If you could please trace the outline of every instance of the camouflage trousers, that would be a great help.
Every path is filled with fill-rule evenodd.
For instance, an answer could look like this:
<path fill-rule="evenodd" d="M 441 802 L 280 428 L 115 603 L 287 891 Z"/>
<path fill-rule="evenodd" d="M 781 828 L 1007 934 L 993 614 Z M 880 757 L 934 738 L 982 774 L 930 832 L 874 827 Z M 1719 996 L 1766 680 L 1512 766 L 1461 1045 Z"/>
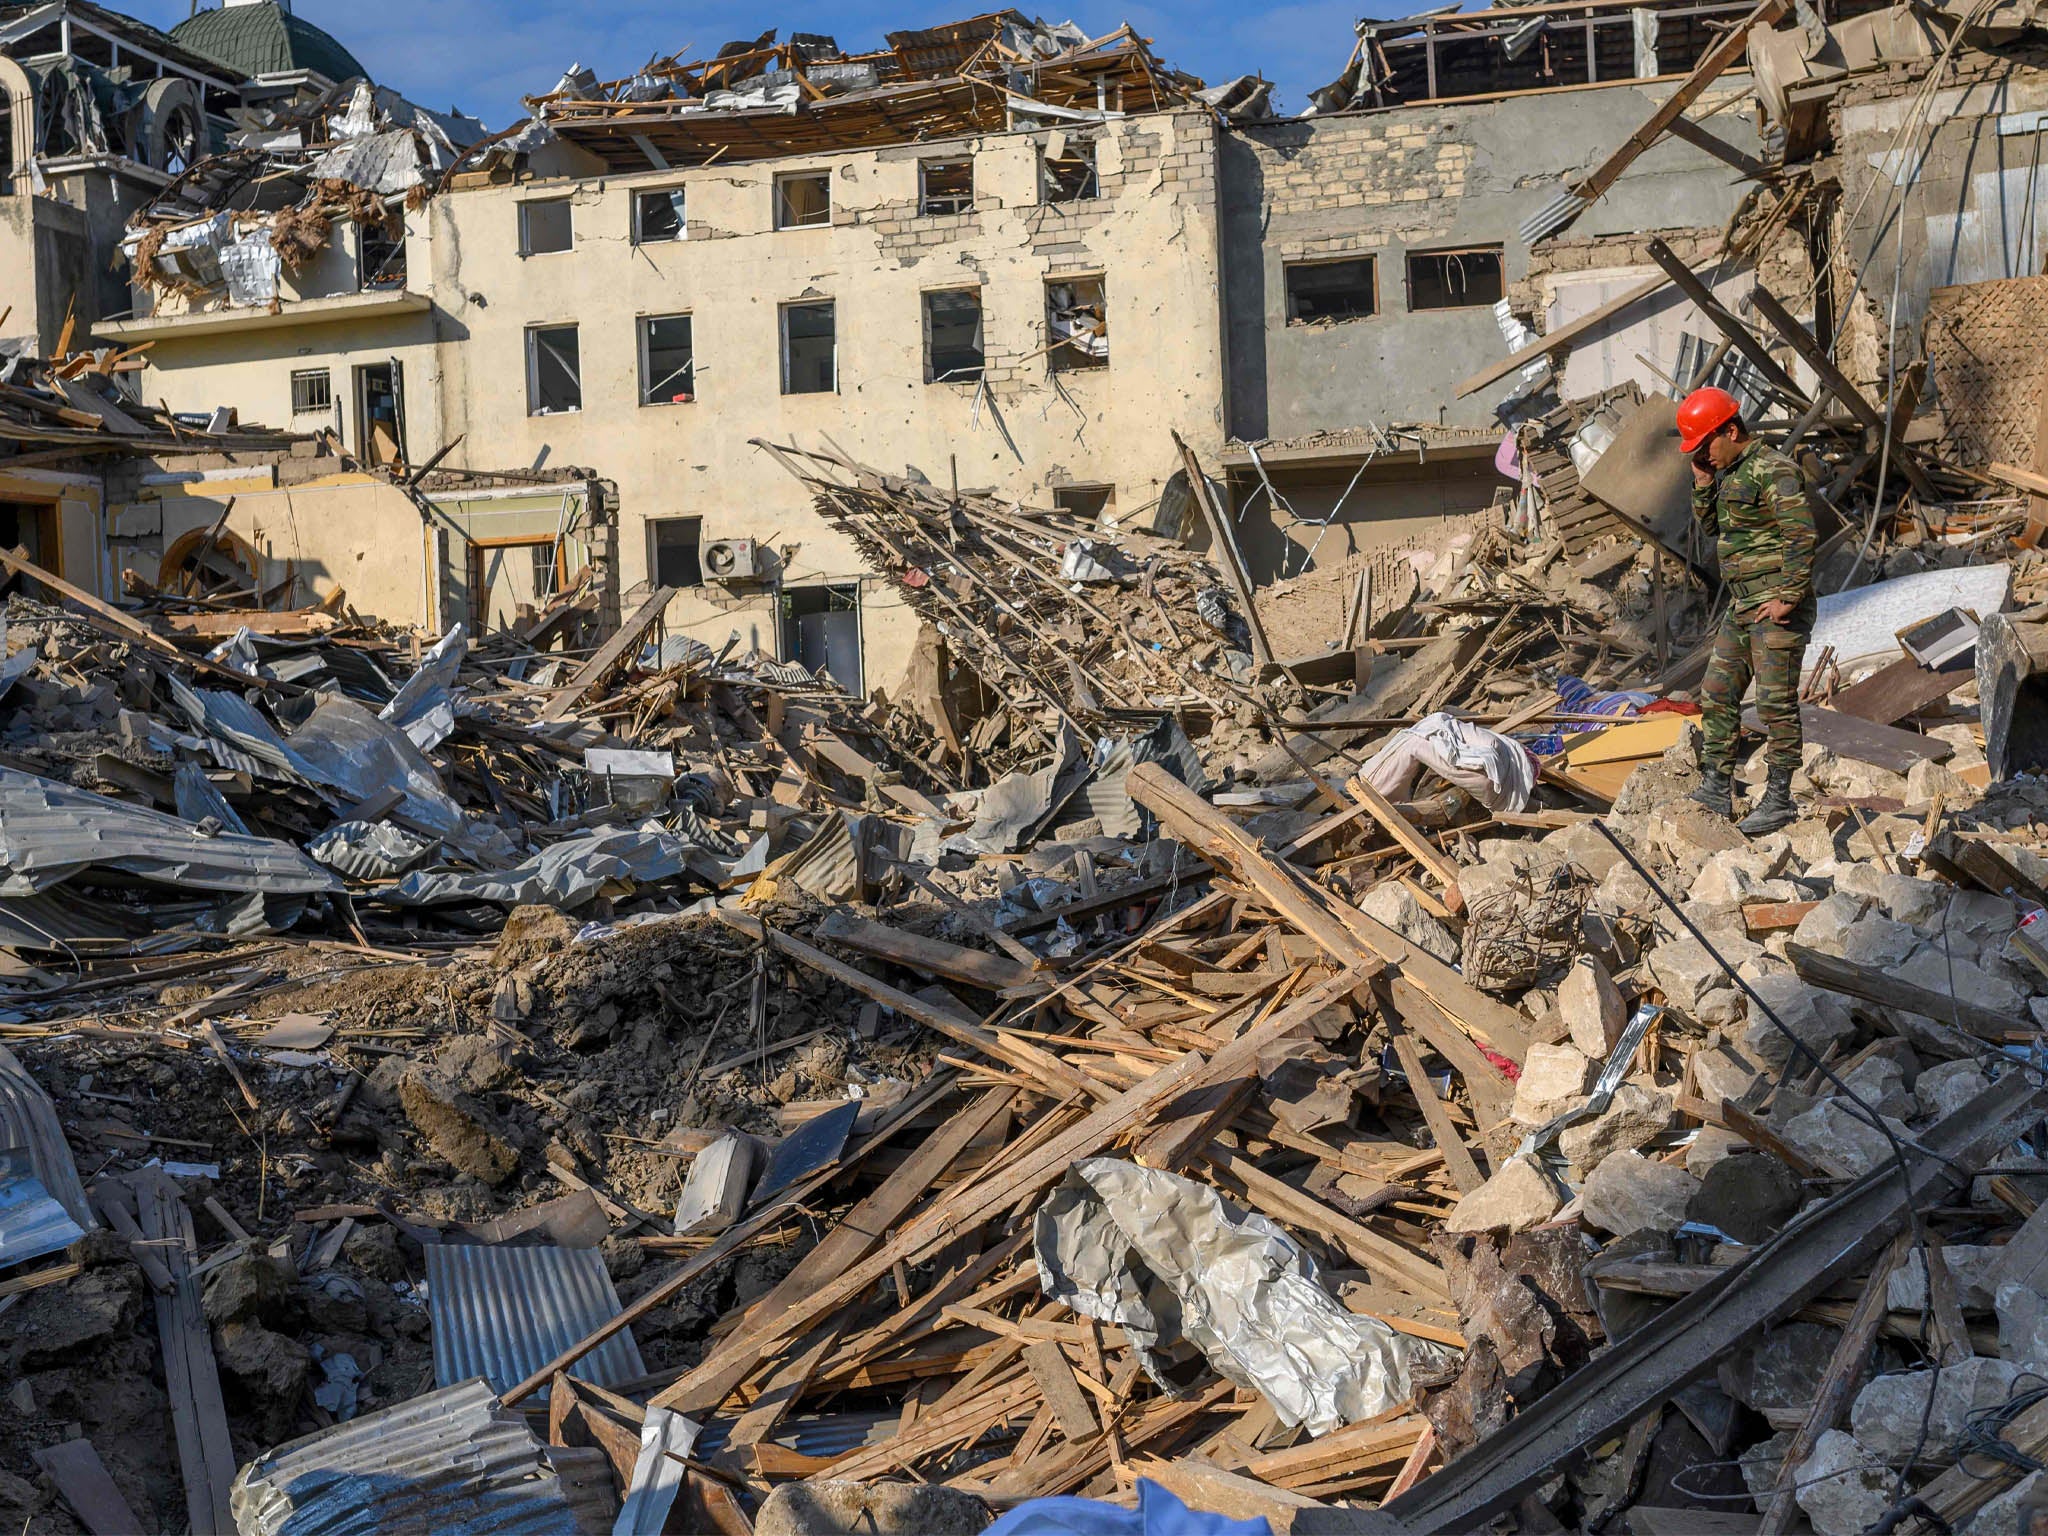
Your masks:
<path fill-rule="evenodd" d="M 1802 737 L 1798 697 L 1802 657 L 1816 619 L 1815 599 L 1808 595 L 1781 624 L 1768 621 L 1754 613 L 1739 615 L 1731 609 L 1718 633 L 1700 695 L 1703 714 L 1703 766 L 1732 772 L 1744 693 L 1754 677 L 1757 712 L 1767 734 L 1766 765 L 1796 770 L 1801 763 Z"/>

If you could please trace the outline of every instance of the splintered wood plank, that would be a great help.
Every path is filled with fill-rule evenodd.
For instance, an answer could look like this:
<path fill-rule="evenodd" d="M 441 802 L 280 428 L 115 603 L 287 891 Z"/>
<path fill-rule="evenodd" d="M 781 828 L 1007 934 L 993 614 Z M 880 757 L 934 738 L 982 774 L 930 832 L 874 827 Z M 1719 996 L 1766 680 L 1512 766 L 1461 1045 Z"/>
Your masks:
<path fill-rule="evenodd" d="M 1384 1278 L 1419 1297 L 1437 1301 L 1448 1299 L 1450 1285 L 1441 1267 L 1257 1167 L 1250 1158 L 1213 1143 L 1203 1153 L 1210 1165 L 1243 1187 L 1247 1199 L 1271 1218 L 1310 1232 L 1337 1246 L 1380 1278 Z"/>
<path fill-rule="evenodd" d="M 32 1451 L 32 1459 L 53 1484 L 92 1536 L 154 1536 L 157 1526 L 138 1519 L 115 1484 L 90 1440 L 80 1438 Z"/>
<path fill-rule="evenodd" d="M 1022 1350 L 1026 1367 L 1037 1382 L 1047 1405 L 1051 1407 L 1063 1432 L 1070 1441 L 1079 1441 L 1101 1430 L 1088 1397 L 1079 1384 L 1060 1345 L 1048 1341 L 1030 1344 Z"/>
<path fill-rule="evenodd" d="M 142 1231 L 158 1250 L 174 1282 L 172 1293 L 154 1299 L 191 1531 L 201 1536 L 227 1536 L 236 1529 L 227 1497 L 236 1469 L 215 1358 L 201 1300 L 199 1280 L 191 1273 L 194 1248 L 192 1219 L 175 1184 L 165 1174 L 136 1181 Z"/>
<path fill-rule="evenodd" d="M 1444 1153 L 1446 1168 L 1462 1193 L 1470 1193 L 1483 1185 L 1485 1179 L 1438 1096 L 1414 1040 L 1390 1009 L 1385 1020 L 1397 1055 L 1435 1145 Z"/>

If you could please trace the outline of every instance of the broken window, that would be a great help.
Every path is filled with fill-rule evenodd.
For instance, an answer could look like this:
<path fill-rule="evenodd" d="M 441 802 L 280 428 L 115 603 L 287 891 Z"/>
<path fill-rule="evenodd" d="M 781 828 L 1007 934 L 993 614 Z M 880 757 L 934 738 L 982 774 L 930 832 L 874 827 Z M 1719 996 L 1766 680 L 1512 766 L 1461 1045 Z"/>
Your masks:
<path fill-rule="evenodd" d="M 782 336 L 783 394 L 834 392 L 837 388 L 835 305 L 830 301 L 785 305 L 781 312 Z"/>
<path fill-rule="evenodd" d="M 782 229 L 828 226 L 831 221 L 829 172 L 808 172 L 779 176 L 775 179 L 775 228 Z"/>
<path fill-rule="evenodd" d="M 929 292 L 924 295 L 927 382 L 964 382 L 982 378 L 984 356 L 981 300 L 978 288 Z"/>
<path fill-rule="evenodd" d="M 640 323 L 640 355 L 641 405 L 690 403 L 695 397 L 692 316 L 682 315 L 643 318 Z"/>
<path fill-rule="evenodd" d="M 1371 317 L 1377 313 L 1376 262 L 1372 256 L 1336 260 L 1292 263 L 1284 267 L 1288 324 L 1346 321 Z"/>
<path fill-rule="evenodd" d="M 296 415 L 330 411 L 333 403 L 330 371 L 323 369 L 294 370 L 290 375 L 292 413 Z"/>
<path fill-rule="evenodd" d="M 1066 203 L 1100 197 L 1095 139 L 1056 133 L 1049 138 L 1041 153 L 1041 201 L 1047 203 Z"/>
<path fill-rule="evenodd" d="M 1054 504 L 1057 509 L 1105 528 L 1113 521 L 1116 507 L 1116 491 L 1113 485 L 1094 486 L 1066 486 L 1056 488 L 1053 493 Z"/>
<path fill-rule="evenodd" d="M 1059 372 L 1106 368 L 1109 364 L 1109 343 L 1104 279 L 1098 277 L 1052 280 L 1045 284 L 1049 337 L 1049 360 L 1052 371 Z"/>
<path fill-rule="evenodd" d="M 1473 307 L 1491 307 L 1504 296 L 1502 248 L 1488 248 L 1410 253 L 1407 257 L 1408 308 L 1412 311 Z"/>
<path fill-rule="evenodd" d="M 701 517 L 678 517 L 648 520 L 650 546 L 649 567 L 654 585 L 676 588 L 701 586 L 703 582 L 700 559 Z"/>
<path fill-rule="evenodd" d="M 531 327 L 527 332 L 528 415 L 543 415 L 579 411 L 582 407 L 578 329 L 575 325 Z"/>
<path fill-rule="evenodd" d="M 573 244 L 573 224 L 571 204 L 568 198 L 520 203 L 520 251 L 523 256 L 570 251 Z"/>
<path fill-rule="evenodd" d="M 973 202 L 973 163 L 970 158 L 925 160 L 919 162 L 920 192 L 920 214 L 926 216 L 964 213 L 971 209 Z"/>
<path fill-rule="evenodd" d="M 362 291 L 386 291 L 404 288 L 407 276 L 405 239 L 402 227 L 395 231 L 383 225 L 366 225 L 360 229 L 360 275 Z"/>
<path fill-rule="evenodd" d="M 634 236 L 636 243 L 644 244 L 677 241 L 686 238 L 685 189 L 677 187 L 635 193 L 633 202 Z"/>

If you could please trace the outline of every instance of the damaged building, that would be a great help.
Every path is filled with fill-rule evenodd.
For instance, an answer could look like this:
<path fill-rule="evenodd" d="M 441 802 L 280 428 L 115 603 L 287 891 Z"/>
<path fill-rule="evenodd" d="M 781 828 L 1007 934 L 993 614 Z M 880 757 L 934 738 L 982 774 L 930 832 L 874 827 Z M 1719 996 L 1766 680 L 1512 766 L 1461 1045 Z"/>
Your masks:
<path fill-rule="evenodd" d="M 474 1529 L 737 1536 L 1437 1536 L 1535 1533 L 1982 1536 L 2039 1526 L 2048 1480 L 2048 382 L 2040 158 L 2048 24 L 2033 2 L 1577 1 L 1366 19 L 1335 33 L 1310 113 L 1278 118 L 1267 81 L 1197 82 L 1127 26 L 1099 36 L 1008 11 L 890 36 L 866 51 L 779 29 L 613 79 L 573 67 L 502 131 L 412 106 L 282 4 L 201 10 L 169 38 L 225 73 L 208 151 L 155 181 L 119 228 L 131 313 L 76 310 L 0 355 L 0 1527 L 36 1536 Z"/>

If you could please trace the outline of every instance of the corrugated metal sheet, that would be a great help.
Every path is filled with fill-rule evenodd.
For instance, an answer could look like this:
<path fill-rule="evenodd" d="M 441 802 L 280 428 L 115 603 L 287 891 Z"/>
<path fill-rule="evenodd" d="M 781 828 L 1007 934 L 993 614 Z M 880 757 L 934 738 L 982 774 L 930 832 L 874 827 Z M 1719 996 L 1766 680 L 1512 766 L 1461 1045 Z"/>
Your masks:
<path fill-rule="evenodd" d="M 0 1271 L 62 1249 L 85 1235 L 82 1227 L 48 1191 L 34 1173 L 29 1152 L 22 1148 L 0 1150 Z"/>
<path fill-rule="evenodd" d="M 221 833 L 210 837 L 180 819 L 11 770 L 0 770 L 0 892 L 13 897 L 39 893 L 90 867 L 111 868 L 154 881 L 194 889 L 302 894 L 341 889 L 342 881 L 286 842 Z"/>
<path fill-rule="evenodd" d="M 90 1230 L 96 1224 L 53 1103 L 12 1052 L 0 1045 L 0 1149 L 25 1149 L 35 1179 L 80 1228 Z"/>
<path fill-rule="evenodd" d="M 480 1375 L 499 1391 L 508 1390 L 623 1310 L 600 1251 L 549 1246 L 497 1246 L 442 1243 L 425 1249 L 436 1381 L 445 1385 Z M 582 1359 L 576 1374 L 601 1386 L 630 1381 L 646 1372 L 631 1330 L 622 1330 Z"/>
<path fill-rule="evenodd" d="M 443 1536 L 576 1536 L 583 1532 L 568 1494 L 522 1414 L 499 1407 L 492 1388 L 474 1379 L 278 1447 L 241 1468 L 229 1495 L 238 1536 L 361 1536 L 389 1532 L 431 1532 Z"/>

